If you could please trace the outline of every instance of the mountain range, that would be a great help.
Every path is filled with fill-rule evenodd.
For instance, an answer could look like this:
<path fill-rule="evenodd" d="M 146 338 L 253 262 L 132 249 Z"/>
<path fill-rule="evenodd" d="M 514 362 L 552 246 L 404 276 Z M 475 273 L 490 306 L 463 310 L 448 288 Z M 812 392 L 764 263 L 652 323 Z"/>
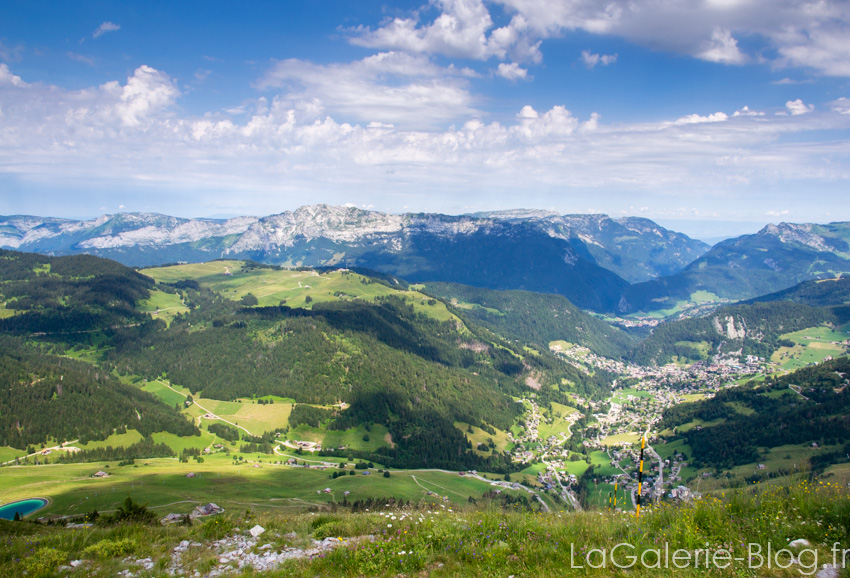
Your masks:
<path fill-rule="evenodd" d="M 149 213 L 124 213 L 83 220 L 25 216 L 0 217 L 0 247 L 54 255 L 86 253 L 107 257 L 132 266 L 148 266 L 171 262 L 202 262 L 217 258 L 247 259 L 290 266 L 335 266 L 368 268 L 415 282 L 451 282 L 492 289 L 515 289 L 564 295 L 579 307 L 602 312 L 630 313 L 669 308 L 700 291 L 729 300 L 747 299 L 789 287 L 799 282 L 850 272 L 850 223 L 769 225 L 757 233 L 723 241 L 714 247 L 667 229 L 647 219 L 632 217 L 613 219 L 605 215 L 562 215 L 547 211 L 523 210 L 488 212 L 456 216 L 423 213 L 389 214 L 349 207 L 314 205 L 270 216 L 223 219 L 188 219 Z"/>

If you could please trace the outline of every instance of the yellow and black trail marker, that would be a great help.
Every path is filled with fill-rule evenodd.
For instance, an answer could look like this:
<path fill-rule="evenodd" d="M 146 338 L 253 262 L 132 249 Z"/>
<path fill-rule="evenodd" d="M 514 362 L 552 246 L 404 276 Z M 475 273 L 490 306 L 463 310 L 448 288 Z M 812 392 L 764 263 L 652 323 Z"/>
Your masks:
<path fill-rule="evenodd" d="M 639 465 L 638 482 L 638 486 L 636 502 L 636 518 L 639 518 L 640 512 L 641 501 L 642 487 L 642 483 L 643 467 L 644 459 L 645 437 L 641 437 L 641 441 L 640 458 Z"/>

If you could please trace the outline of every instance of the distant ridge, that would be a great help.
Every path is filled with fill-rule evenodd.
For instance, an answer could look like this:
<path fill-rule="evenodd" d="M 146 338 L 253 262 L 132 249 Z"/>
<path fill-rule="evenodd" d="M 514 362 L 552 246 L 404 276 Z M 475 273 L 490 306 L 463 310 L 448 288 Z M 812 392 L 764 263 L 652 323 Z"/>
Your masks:
<path fill-rule="evenodd" d="M 519 289 L 562 294 L 581 307 L 603 311 L 613 310 L 630 283 L 644 281 L 676 272 L 709 249 L 707 245 L 666 229 L 646 219 L 632 218 L 612 219 L 604 215 L 561 215 L 547 211 L 522 210 L 454 216 L 422 213 L 390 214 L 340 206 L 312 205 L 270 216 L 223 219 L 186 219 L 151 213 L 121 213 L 84 221 L 30 216 L 0 217 L 0 247 L 57 255 L 85 253 L 111 258 L 127 265 L 146 266 L 178 261 L 199 262 L 221 257 L 246 258 L 276 264 L 318 266 L 361 266 L 404 277 L 409 280 L 457 282 L 497 289 Z"/>

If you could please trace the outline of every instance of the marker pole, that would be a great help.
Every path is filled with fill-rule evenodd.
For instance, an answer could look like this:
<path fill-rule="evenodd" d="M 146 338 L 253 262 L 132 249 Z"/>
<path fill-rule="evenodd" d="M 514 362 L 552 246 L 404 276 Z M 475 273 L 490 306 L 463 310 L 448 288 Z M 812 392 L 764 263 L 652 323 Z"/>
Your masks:
<path fill-rule="evenodd" d="M 639 518 L 640 512 L 641 501 L 643 468 L 644 458 L 645 438 L 642 436 L 641 441 L 640 460 L 639 465 L 638 488 L 636 503 L 636 518 Z"/>

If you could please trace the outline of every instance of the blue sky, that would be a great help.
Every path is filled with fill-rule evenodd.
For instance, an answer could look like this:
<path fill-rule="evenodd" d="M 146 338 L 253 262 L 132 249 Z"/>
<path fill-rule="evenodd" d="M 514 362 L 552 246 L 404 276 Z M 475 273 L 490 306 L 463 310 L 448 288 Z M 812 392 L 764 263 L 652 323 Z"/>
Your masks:
<path fill-rule="evenodd" d="M 439 0 L 412 2 L 305 0 L 298 2 L 85 2 L 41 4 L 6 0 L 0 24 L 0 213 L 84 217 L 123 211 L 152 211 L 181 216 L 271 214 L 313 203 L 350 204 L 389 212 L 422 211 L 457 213 L 521 207 L 648 217 L 703 238 L 756 230 L 762 223 L 850 220 L 850 41 L 850 5 L 844 1 L 736 0 Z"/>

